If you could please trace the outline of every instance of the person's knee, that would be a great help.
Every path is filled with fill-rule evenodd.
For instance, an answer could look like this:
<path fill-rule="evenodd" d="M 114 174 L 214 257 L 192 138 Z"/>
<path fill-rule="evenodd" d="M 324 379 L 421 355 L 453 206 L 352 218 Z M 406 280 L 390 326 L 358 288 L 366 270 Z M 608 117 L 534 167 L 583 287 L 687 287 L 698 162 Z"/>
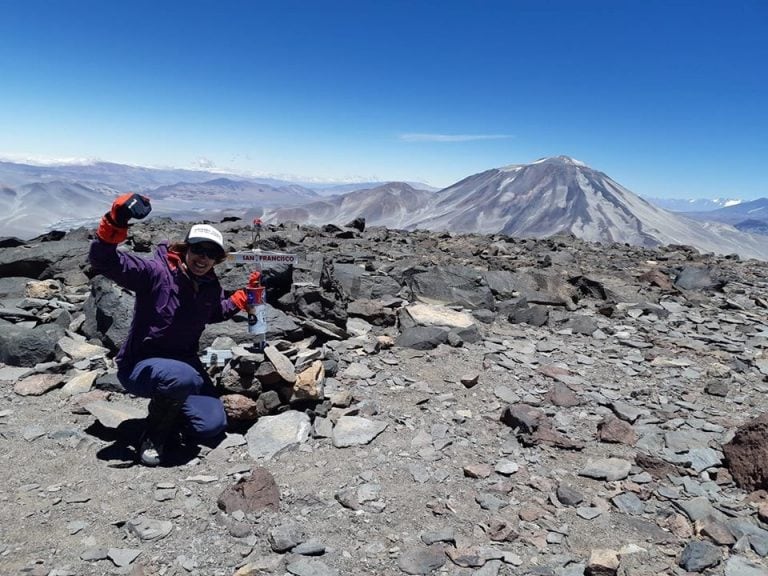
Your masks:
<path fill-rule="evenodd" d="M 200 422 L 200 426 L 196 431 L 196 435 L 201 438 L 208 439 L 220 436 L 227 429 L 227 419 L 223 407 L 219 410 L 208 414 L 204 421 Z"/>
<path fill-rule="evenodd" d="M 184 412 L 187 417 L 189 425 L 189 432 L 194 436 L 200 438 L 212 438 L 220 435 L 226 430 L 227 424 L 227 418 L 222 402 L 217 398 L 202 396 L 193 396 L 188 398 L 184 406 Z"/>

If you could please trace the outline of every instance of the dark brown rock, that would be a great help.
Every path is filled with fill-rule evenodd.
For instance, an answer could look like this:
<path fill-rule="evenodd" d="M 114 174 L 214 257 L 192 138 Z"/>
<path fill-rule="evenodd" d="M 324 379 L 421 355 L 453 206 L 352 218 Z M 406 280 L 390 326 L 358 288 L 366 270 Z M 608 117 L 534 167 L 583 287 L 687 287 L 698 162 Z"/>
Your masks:
<path fill-rule="evenodd" d="M 640 453 L 636 455 L 635 460 L 636 465 L 640 467 L 657 479 L 665 478 L 668 474 L 678 474 L 679 472 L 678 468 L 674 465 L 667 462 L 657 457 L 650 455 Z"/>
<path fill-rule="evenodd" d="M 240 509 L 245 513 L 259 512 L 264 510 L 275 511 L 279 510 L 280 494 L 279 489 L 271 473 L 264 468 L 254 467 L 249 478 L 243 479 L 234 485 L 227 488 L 220 494 L 217 503 L 219 508 L 229 514 Z"/>
<path fill-rule="evenodd" d="M 768 413 L 764 413 L 755 419 L 740 427 L 731 441 L 723 446 L 726 464 L 737 486 L 745 490 L 752 491 L 760 489 L 768 489 Z"/>
<path fill-rule="evenodd" d="M 665 290 L 673 291 L 675 288 L 669 276 L 663 272 L 657 269 L 653 269 L 641 275 L 639 279 L 650 284 Z"/>

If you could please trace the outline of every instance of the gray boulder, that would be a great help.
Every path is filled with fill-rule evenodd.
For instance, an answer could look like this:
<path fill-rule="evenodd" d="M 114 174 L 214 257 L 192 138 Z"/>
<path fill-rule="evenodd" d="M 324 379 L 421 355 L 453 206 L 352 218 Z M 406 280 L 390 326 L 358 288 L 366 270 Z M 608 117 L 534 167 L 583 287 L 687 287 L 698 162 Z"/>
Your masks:
<path fill-rule="evenodd" d="M 6 278 L 0 278 L 0 298 L 5 298 L 9 297 L 14 298 L 23 298 L 25 293 L 26 284 L 30 279 L 26 277 L 8 277 Z"/>
<path fill-rule="evenodd" d="M 397 295 L 401 288 L 400 284 L 389 276 L 370 272 L 355 264 L 335 264 L 334 271 L 335 276 L 348 298 L 353 299 L 364 299 L 375 300 L 387 296 Z"/>
<path fill-rule="evenodd" d="M 495 301 L 491 290 L 485 283 L 482 274 L 473 268 L 462 266 L 447 266 L 411 274 L 404 272 L 406 283 L 414 299 L 431 304 L 459 305 L 469 309 L 475 309 L 479 308 L 490 309 L 495 308 Z"/>
<path fill-rule="evenodd" d="M 85 262 L 89 243 L 80 241 L 63 240 L 54 242 L 46 242 L 4 249 L 0 253 L 0 277 L 24 277 L 38 279 L 50 278 L 62 271 L 75 268 L 80 264 Z"/>
<path fill-rule="evenodd" d="M 97 339 L 113 352 L 117 351 L 127 336 L 132 318 L 135 299 L 132 294 L 122 289 L 109 280 L 101 276 L 96 276 L 91 283 L 91 292 L 83 307 L 85 318 L 82 330 L 87 337 Z"/>
<path fill-rule="evenodd" d="M 13 366 L 32 367 L 37 364 L 54 360 L 56 353 L 56 344 L 65 334 L 64 329 L 55 324 L 46 324 L 37 326 L 31 329 L 17 326 L 6 326 L 0 333 L 0 362 Z"/>
<path fill-rule="evenodd" d="M 440 344 L 447 343 L 450 332 L 448 328 L 436 326 L 414 326 L 409 328 L 404 329 L 394 342 L 397 346 L 419 350 L 428 350 L 436 348 Z"/>
<path fill-rule="evenodd" d="M 694 267 L 693 266 L 683 268 L 674 280 L 674 285 L 678 288 L 686 290 L 718 290 L 724 286 L 725 282 L 716 277 L 715 271 L 709 267 Z"/>

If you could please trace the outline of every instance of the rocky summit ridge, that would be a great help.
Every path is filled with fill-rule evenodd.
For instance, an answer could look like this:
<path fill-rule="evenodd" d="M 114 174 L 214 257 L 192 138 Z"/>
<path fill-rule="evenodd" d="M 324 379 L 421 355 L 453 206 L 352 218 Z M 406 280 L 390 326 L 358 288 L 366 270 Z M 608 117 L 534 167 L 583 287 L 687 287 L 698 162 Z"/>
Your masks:
<path fill-rule="evenodd" d="M 267 269 L 269 347 L 255 352 L 243 317 L 208 327 L 200 350 L 223 397 L 232 426 L 225 441 L 213 447 L 180 446 L 174 466 L 148 469 L 134 465 L 135 447 L 147 401 L 124 394 L 115 377 L 113 356 L 130 322 L 133 296 L 90 272 L 85 260 L 92 231 L 82 228 L 25 242 L 0 238 L 0 484 L 0 573 L 56 576 L 117 574 L 202 576 L 388 574 L 528 575 L 644 575 L 700 573 L 734 576 L 765 576 L 768 553 L 768 423 L 764 415 L 768 406 L 768 263 L 700 253 L 688 246 L 644 247 L 593 244 L 568 236 L 534 239 L 369 227 L 359 218 L 347 226 L 265 225 L 258 248 L 297 254 L 298 264 Z M 158 240 L 183 238 L 186 224 L 158 217 L 132 226 L 126 248 L 147 255 Z M 230 219 L 218 224 L 232 250 L 252 250 L 252 231 L 244 220 Z M 251 269 L 230 261 L 218 267 L 226 290 L 242 287 Z"/>

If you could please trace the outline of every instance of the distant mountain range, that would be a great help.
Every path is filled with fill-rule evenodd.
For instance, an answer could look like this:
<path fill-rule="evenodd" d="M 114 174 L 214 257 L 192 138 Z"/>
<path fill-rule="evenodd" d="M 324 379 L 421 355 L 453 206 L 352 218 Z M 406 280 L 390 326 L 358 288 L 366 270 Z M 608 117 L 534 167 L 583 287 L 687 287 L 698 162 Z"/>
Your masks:
<path fill-rule="evenodd" d="M 137 167 L 105 162 L 44 166 L 0 161 L 0 235 L 30 238 L 53 228 L 70 228 L 92 223 L 104 213 L 117 195 L 130 191 L 145 194 L 152 198 L 154 214 L 189 220 L 248 214 L 261 215 L 265 209 L 307 203 L 323 197 L 379 185 L 383 182 L 354 184 L 336 183 L 299 183 L 270 178 L 253 178 L 207 171 Z"/>
<path fill-rule="evenodd" d="M 747 201 L 734 205 L 710 211 L 702 212 L 692 212 L 685 215 L 699 220 L 710 220 L 729 224 L 742 231 L 755 234 L 768 234 L 768 198 L 761 198 L 751 201 Z"/>
<path fill-rule="evenodd" d="M 700 222 L 660 209 L 634 194 L 604 174 L 566 156 L 542 159 L 528 165 L 514 165 L 488 170 L 468 177 L 447 188 L 431 194 L 422 193 L 402 184 L 392 184 L 290 208 L 273 209 L 265 214 L 266 220 L 292 220 L 313 224 L 331 222 L 343 224 L 357 214 L 365 215 L 369 224 L 408 229 L 446 230 L 461 233 L 500 233 L 512 236 L 541 238 L 557 234 L 569 233 L 584 240 L 605 243 L 617 242 L 651 247 L 663 244 L 689 244 L 705 252 L 732 253 L 764 259 L 768 257 L 768 238 L 744 234 L 727 225 Z"/>
<path fill-rule="evenodd" d="M 443 230 L 461 233 L 499 233 L 520 237 L 545 237 L 557 234 L 571 234 L 588 241 L 653 246 L 664 244 L 688 244 L 705 251 L 768 259 L 768 237 L 744 233 L 727 224 L 699 221 L 693 218 L 724 219 L 751 231 L 762 232 L 764 205 L 748 202 L 704 213 L 682 214 L 666 211 L 635 195 L 603 173 L 569 157 L 559 156 L 534 162 L 491 169 L 470 176 L 440 191 L 426 190 L 402 181 L 317 190 L 300 184 L 270 179 L 265 181 L 201 171 L 144 168 L 105 163 L 82 166 L 38 166 L 0 162 L 0 234 L 28 238 L 54 227 L 65 228 L 94 223 L 120 192 L 139 191 L 153 198 L 153 214 L 191 220 L 203 219 L 216 220 L 224 216 L 260 215 L 266 222 L 290 220 L 310 224 L 346 223 L 362 215 L 368 224 L 393 228 Z"/>
<path fill-rule="evenodd" d="M 646 200 L 663 209 L 676 212 L 706 212 L 726 207 L 734 206 L 740 204 L 743 200 L 737 199 L 718 198 L 712 199 L 682 199 L 666 198 L 646 197 Z"/>

